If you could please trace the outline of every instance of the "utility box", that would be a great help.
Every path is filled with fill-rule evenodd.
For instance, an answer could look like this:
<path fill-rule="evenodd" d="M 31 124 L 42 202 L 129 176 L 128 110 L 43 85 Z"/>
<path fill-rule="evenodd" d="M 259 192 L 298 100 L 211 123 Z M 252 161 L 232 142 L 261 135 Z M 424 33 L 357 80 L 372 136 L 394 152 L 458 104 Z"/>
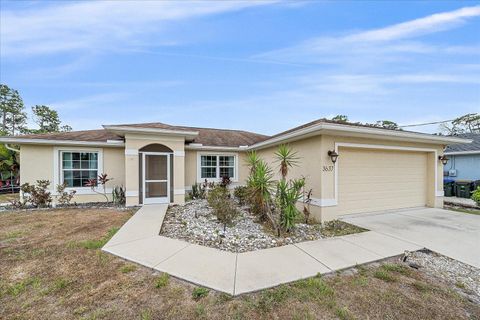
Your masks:
<path fill-rule="evenodd" d="M 455 169 L 451 169 L 450 171 L 449 169 L 449 174 L 447 174 L 451 177 L 456 177 L 457 175 L 457 170 Z"/>

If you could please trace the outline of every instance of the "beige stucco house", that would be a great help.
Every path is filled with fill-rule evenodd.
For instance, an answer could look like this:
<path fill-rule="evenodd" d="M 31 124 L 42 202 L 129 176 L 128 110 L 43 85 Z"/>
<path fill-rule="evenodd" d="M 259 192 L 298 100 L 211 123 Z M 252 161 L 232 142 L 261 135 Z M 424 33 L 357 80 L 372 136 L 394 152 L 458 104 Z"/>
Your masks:
<path fill-rule="evenodd" d="M 469 142 L 464 139 L 335 122 L 324 120 L 317 120 L 270 137 L 245 131 L 174 126 L 160 123 L 153 123 L 118 125 L 104 125 L 103 129 L 38 135 L 29 135 L 0 138 L 1 143 L 20 145 L 21 183 L 31 183 L 41 179 L 51 180 L 51 192 L 55 195 L 55 186 L 64 183 L 77 191 L 75 202 L 101 201 L 102 197 L 83 185 L 90 178 L 94 178 L 102 172 L 114 179 L 107 184 L 108 194 L 115 185 L 125 185 L 128 206 L 162 203 L 182 204 L 192 185 L 206 180 L 217 181 L 223 176 L 228 175 L 236 186 L 243 184 L 249 173 L 244 161 L 248 151 L 255 150 L 276 169 L 278 165 L 273 161 L 274 152 L 279 144 L 289 144 L 298 154 L 301 164 L 291 170 L 290 177 L 305 177 L 308 189 L 312 189 L 311 211 L 314 217 L 326 220 L 345 214 L 423 206 L 443 207 L 443 165 L 439 159 L 446 145 Z M 333 163 L 330 150 L 338 154 L 338 160 Z"/>

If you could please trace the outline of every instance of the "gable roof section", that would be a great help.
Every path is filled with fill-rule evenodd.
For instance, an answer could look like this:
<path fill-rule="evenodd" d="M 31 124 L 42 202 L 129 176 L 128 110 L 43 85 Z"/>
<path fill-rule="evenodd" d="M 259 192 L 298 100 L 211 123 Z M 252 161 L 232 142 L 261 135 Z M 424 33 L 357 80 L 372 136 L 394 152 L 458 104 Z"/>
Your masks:
<path fill-rule="evenodd" d="M 445 153 L 449 154 L 458 153 L 480 153 L 480 134 L 470 133 L 466 133 L 468 134 L 461 134 L 454 136 L 456 137 L 473 140 L 473 142 L 469 143 L 450 145 L 445 149 Z"/>
<path fill-rule="evenodd" d="M 424 133 L 379 127 L 371 125 L 345 122 L 341 122 L 324 119 L 318 119 L 272 136 L 251 146 L 252 149 L 263 148 L 281 143 L 286 143 L 307 137 L 323 134 L 345 136 L 372 138 L 379 138 L 387 140 L 412 141 L 417 142 L 448 145 L 446 144 L 467 143 L 471 141 L 457 137 L 453 137 L 436 135 Z"/>

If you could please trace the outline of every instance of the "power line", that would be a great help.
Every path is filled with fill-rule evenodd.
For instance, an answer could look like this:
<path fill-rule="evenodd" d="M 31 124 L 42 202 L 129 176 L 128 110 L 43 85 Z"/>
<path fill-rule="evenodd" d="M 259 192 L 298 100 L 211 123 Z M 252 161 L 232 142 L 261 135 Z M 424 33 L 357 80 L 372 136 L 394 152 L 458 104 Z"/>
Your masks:
<path fill-rule="evenodd" d="M 404 125 L 398 126 L 401 128 L 409 127 L 413 127 L 429 125 L 445 123 L 454 121 L 456 119 L 451 119 L 453 120 L 447 120 L 434 122 L 424 123 L 416 124 Z"/>

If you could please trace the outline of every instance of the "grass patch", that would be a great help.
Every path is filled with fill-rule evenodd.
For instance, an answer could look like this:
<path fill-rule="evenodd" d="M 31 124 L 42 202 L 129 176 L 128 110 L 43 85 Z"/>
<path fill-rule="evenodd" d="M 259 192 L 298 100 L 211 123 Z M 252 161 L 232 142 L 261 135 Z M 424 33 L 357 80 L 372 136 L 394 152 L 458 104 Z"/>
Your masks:
<path fill-rule="evenodd" d="M 169 283 L 170 275 L 167 273 L 163 273 L 156 279 L 155 286 L 157 288 L 161 288 L 166 287 Z"/>
<path fill-rule="evenodd" d="M 317 276 L 299 281 L 293 284 L 293 286 L 301 290 L 301 294 L 306 298 L 313 298 L 315 299 L 321 297 L 333 297 L 334 291 L 322 278 L 320 274 Z"/>
<path fill-rule="evenodd" d="M 425 293 L 432 291 L 433 291 L 433 287 L 432 286 L 420 281 L 416 281 L 412 283 L 412 287 L 416 289 L 416 290 L 420 292 Z"/>
<path fill-rule="evenodd" d="M 82 241 L 77 243 L 76 246 L 81 247 L 87 249 L 99 249 L 103 247 L 115 234 L 119 229 L 118 227 L 113 227 L 115 228 L 111 228 L 103 238 L 98 240 L 90 240 Z M 67 248 L 69 245 L 72 246 L 70 245 L 72 244 L 67 244 Z"/>
<path fill-rule="evenodd" d="M 201 287 L 197 287 L 193 289 L 192 294 L 193 299 L 197 301 L 205 297 L 209 294 L 209 290 L 205 288 Z"/>
<path fill-rule="evenodd" d="M 404 275 L 409 275 L 411 271 L 410 269 L 403 265 L 397 264 L 384 264 L 380 267 L 385 271 L 398 273 Z"/>
<path fill-rule="evenodd" d="M 335 313 L 339 319 L 344 320 L 349 320 L 354 319 L 353 315 L 350 312 L 347 307 L 341 307 L 343 308 L 338 307 L 335 309 Z"/>
<path fill-rule="evenodd" d="M 350 224 L 343 221 L 338 220 L 326 221 L 321 228 L 321 232 L 323 236 L 330 237 L 341 236 L 351 234 L 359 233 L 364 232 L 368 230 L 355 225 Z"/>
<path fill-rule="evenodd" d="M 13 232 L 6 233 L 3 238 L 3 240 L 11 240 L 22 237 L 24 233 L 21 231 L 11 231 Z"/>
<path fill-rule="evenodd" d="M 18 282 L 14 284 L 7 287 L 6 292 L 8 294 L 15 297 L 27 291 L 28 287 L 32 287 L 37 289 L 39 288 L 41 283 L 39 278 L 37 277 L 31 277 Z"/>
<path fill-rule="evenodd" d="M 394 282 L 397 280 L 392 274 L 385 270 L 381 269 L 377 269 L 374 273 L 373 276 L 378 279 L 382 280 L 386 282 Z"/>
<path fill-rule="evenodd" d="M 129 265 L 122 266 L 120 270 L 123 274 L 129 273 L 136 270 L 138 268 L 134 265 L 128 264 Z"/>

